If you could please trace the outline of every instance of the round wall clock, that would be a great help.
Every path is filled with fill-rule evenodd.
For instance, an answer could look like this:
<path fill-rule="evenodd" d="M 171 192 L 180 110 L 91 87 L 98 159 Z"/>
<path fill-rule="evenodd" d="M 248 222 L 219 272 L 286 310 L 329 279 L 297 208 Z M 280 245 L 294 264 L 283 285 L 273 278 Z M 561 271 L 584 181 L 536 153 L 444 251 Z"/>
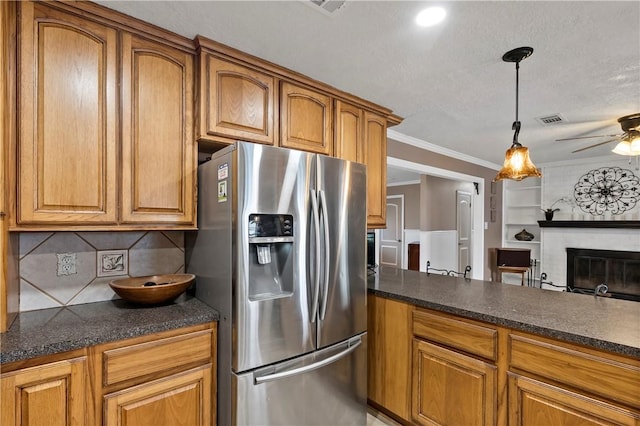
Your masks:
<path fill-rule="evenodd" d="M 640 199 L 640 180 L 632 171 L 616 167 L 609 167 L 592 170 L 580 177 L 574 188 L 574 197 L 578 206 L 585 212 L 594 215 L 601 215 L 608 211 L 615 215 L 620 214 L 631 209 L 637 204 Z"/>

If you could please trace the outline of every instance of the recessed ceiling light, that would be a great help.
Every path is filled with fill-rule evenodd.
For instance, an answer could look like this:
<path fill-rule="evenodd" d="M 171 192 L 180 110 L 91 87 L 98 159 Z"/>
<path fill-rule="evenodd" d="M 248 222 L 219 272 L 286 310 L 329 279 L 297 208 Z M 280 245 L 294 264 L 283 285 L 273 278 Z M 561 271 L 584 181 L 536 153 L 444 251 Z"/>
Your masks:
<path fill-rule="evenodd" d="M 427 27 L 435 25 L 443 21 L 446 15 L 446 11 L 440 7 L 430 7 L 423 10 L 417 15 L 416 20 L 417 24 L 424 27 Z"/>

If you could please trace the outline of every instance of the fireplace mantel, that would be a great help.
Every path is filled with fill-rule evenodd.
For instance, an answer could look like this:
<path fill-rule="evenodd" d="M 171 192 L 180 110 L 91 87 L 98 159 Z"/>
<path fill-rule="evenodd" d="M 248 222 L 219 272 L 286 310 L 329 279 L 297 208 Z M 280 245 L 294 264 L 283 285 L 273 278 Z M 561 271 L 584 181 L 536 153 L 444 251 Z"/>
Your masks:
<path fill-rule="evenodd" d="M 593 220 L 589 221 L 579 220 L 553 220 L 551 221 L 538 221 L 539 226 L 543 228 L 547 227 L 564 228 L 633 228 L 640 229 L 640 220 L 618 220 L 610 221 L 602 220 Z"/>

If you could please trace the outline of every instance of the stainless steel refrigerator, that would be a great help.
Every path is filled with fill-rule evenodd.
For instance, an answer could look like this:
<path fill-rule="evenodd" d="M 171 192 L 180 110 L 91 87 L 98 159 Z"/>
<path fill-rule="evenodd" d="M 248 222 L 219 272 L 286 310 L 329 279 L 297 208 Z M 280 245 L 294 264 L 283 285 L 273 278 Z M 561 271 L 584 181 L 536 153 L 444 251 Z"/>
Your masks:
<path fill-rule="evenodd" d="M 187 240 L 187 271 L 196 274 L 196 297 L 220 312 L 218 351 L 218 425 L 366 425 L 366 169 L 363 165 L 321 155 L 243 142 L 239 142 L 212 155 L 211 160 L 199 166 L 198 232 Z"/>

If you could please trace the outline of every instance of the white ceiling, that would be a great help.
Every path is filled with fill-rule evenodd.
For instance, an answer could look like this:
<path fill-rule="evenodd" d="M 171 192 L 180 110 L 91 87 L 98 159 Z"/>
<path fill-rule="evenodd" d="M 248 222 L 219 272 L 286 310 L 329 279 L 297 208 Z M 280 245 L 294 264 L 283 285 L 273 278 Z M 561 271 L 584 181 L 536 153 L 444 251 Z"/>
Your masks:
<path fill-rule="evenodd" d="M 439 1 L 348 1 L 330 16 L 301 0 L 284 1 L 177 1 L 99 2 L 109 7 L 191 38 L 199 34 L 296 71 L 389 108 L 405 119 L 402 124 L 393 128 L 396 132 L 500 165 L 513 137 L 511 126 L 515 116 L 515 65 L 501 60 L 506 51 L 522 46 L 533 46 L 534 54 L 520 63 L 520 142 L 530 148 L 532 159 L 537 165 L 561 160 L 609 156 L 614 143 L 573 155 L 570 151 L 607 139 L 591 139 L 556 143 L 557 138 L 621 133 L 617 117 L 640 112 L 640 1 Z M 449 12 L 446 20 L 436 27 L 422 28 L 414 24 L 415 13 L 430 5 L 441 5 Z M 545 127 L 535 118 L 558 113 L 568 122 Z"/>

